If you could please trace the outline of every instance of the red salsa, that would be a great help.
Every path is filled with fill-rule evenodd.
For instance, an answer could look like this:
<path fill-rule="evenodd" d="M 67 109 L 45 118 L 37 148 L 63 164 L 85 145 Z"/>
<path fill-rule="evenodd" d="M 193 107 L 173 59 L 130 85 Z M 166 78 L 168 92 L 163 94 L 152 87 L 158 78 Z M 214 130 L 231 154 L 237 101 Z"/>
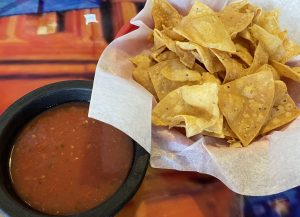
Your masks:
<path fill-rule="evenodd" d="M 95 207 L 104 201 L 114 193 L 122 184 L 126 178 L 131 167 L 133 156 L 133 145 L 131 139 L 126 135 L 120 131 L 110 126 L 98 121 L 88 118 L 88 105 L 85 103 L 69 103 L 49 109 L 38 116 L 29 123 L 25 127 L 16 138 L 10 161 L 10 169 L 11 177 L 15 191 L 23 201 L 33 208 L 47 214 L 60 215 L 77 214 Z"/>

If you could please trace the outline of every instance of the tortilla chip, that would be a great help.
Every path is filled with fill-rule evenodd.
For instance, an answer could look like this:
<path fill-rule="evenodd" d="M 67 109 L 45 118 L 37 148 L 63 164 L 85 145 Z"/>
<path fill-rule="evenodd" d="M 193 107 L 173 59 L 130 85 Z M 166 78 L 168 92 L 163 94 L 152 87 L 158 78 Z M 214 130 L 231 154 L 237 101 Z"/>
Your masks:
<path fill-rule="evenodd" d="M 153 33 L 154 37 L 154 45 L 153 49 L 157 49 L 157 47 L 159 48 L 163 46 L 165 46 L 171 51 L 176 53 L 176 50 L 175 45 L 176 47 L 175 41 L 170 38 L 161 31 L 157 29 L 154 29 Z"/>
<path fill-rule="evenodd" d="M 242 60 L 249 66 L 252 64 L 253 60 L 253 58 L 250 52 L 249 51 L 242 43 L 236 42 L 235 44 L 236 48 L 236 52 L 233 53 L 233 55 L 237 56 Z"/>
<path fill-rule="evenodd" d="M 155 61 L 159 55 L 165 51 L 166 47 L 167 46 L 164 46 L 156 50 L 152 49 L 151 50 L 151 56 Z"/>
<path fill-rule="evenodd" d="M 295 104 L 295 103 L 289 95 L 287 91 L 287 88 L 284 82 L 283 82 L 279 80 L 275 82 L 275 91 L 274 104 L 269 118 L 267 122 L 263 128 L 262 127 L 260 134 L 264 134 L 272 130 L 282 126 L 290 122 L 295 119 L 300 115 L 300 111 Z"/>
<path fill-rule="evenodd" d="M 177 55 L 180 59 L 181 62 L 185 65 L 190 68 L 192 68 L 195 62 L 195 58 L 194 57 L 191 53 L 186 51 L 182 49 L 176 45 L 175 41 L 170 38 L 161 31 L 160 31 L 157 29 L 155 29 L 154 32 L 154 39 L 161 42 L 163 44 L 171 51 L 177 54 Z"/>
<path fill-rule="evenodd" d="M 203 72 L 205 73 L 202 73 L 202 82 L 205 83 L 215 83 L 219 85 L 221 84 L 221 82 L 219 78 L 213 74 L 207 72 Z"/>
<path fill-rule="evenodd" d="M 148 56 L 150 55 L 142 54 L 131 58 L 129 59 L 137 66 L 133 71 L 133 78 L 153 95 L 156 96 L 156 92 L 155 91 L 149 75 L 149 70 L 148 72 L 149 67 L 153 65 L 154 64 L 153 60 Z"/>
<path fill-rule="evenodd" d="M 252 13 L 250 12 L 254 13 L 254 17 L 252 22 L 255 23 L 256 23 L 256 20 L 260 18 L 258 17 L 260 17 L 262 12 L 262 8 L 258 7 L 254 5 L 252 5 L 248 3 L 248 4 L 245 5 L 241 8 L 240 8 L 239 12 L 246 13 Z"/>
<path fill-rule="evenodd" d="M 225 69 L 223 65 L 219 60 L 211 51 L 206 48 L 204 48 L 200 50 L 200 49 L 191 52 L 192 54 L 195 58 L 197 60 L 201 63 L 204 64 L 208 72 L 209 72 L 212 74 L 219 72 L 226 70 Z"/>
<path fill-rule="evenodd" d="M 154 29 L 153 34 L 153 40 L 154 44 L 152 48 L 151 49 L 152 53 L 153 52 L 162 48 L 162 47 L 166 48 L 166 42 L 162 39 L 161 32 L 159 30 L 155 31 Z"/>
<path fill-rule="evenodd" d="M 194 1 L 194 3 L 187 16 L 184 17 L 195 18 L 201 16 L 211 15 L 215 15 L 215 12 L 208 6 L 204 4 L 199 1 Z"/>
<path fill-rule="evenodd" d="M 271 61 L 271 65 L 277 70 L 280 75 L 291 79 L 295 81 L 300 82 L 300 67 L 293 67 L 293 68 L 279 62 L 275 61 Z"/>
<path fill-rule="evenodd" d="M 225 137 L 223 131 L 223 116 L 224 115 L 220 114 L 218 119 L 215 124 L 205 129 L 206 135 L 209 133 L 210 135 L 211 136 L 219 138 L 223 138 Z"/>
<path fill-rule="evenodd" d="M 173 52 L 168 50 L 166 51 L 165 51 L 161 53 L 154 58 L 156 60 L 154 61 L 160 62 L 168 60 L 176 59 L 179 57 Z"/>
<path fill-rule="evenodd" d="M 166 48 L 165 42 L 162 40 L 160 35 L 154 32 L 153 34 L 153 38 L 154 44 L 152 48 L 151 49 L 151 57 L 154 59 L 156 59 L 158 55 L 160 55 Z"/>
<path fill-rule="evenodd" d="M 278 24 L 279 10 L 273 10 L 271 11 L 262 11 L 258 19 L 257 19 L 255 23 L 266 30 L 267 31 L 272 34 L 275 35 L 280 32 L 280 29 Z"/>
<path fill-rule="evenodd" d="M 163 31 L 162 29 L 163 34 L 164 34 L 173 40 L 178 41 L 184 41 L 185 39 L 184 37 L 173 31 L 173 28 L 163 26 Z"/>
<path fill-rule="evenodd" d="M 162 126 L 177 127 L 186 127 L 186 136 L 189 137 L 196 135 L 202 132 L 206 129 L 214 125 L 218 121 L 220 113 L 218 106 L 218 86 L 215 84 L 210 83 L 210 84 L 197 85 L 191 86 L 184 86 L 177 89 L 171 92 L 153 108 L 152 117 L 153 124 Z"/>
<path fill-rule="evenodd" d="M 129 60 L 134 64 L 137 66 L 135 67 L 142 67 L 147 68 L 154 64 L 153 60 L 149 55 L 145 54 L 141 54 L 130 58 Z"/>
<path fill-rule="evenodd" d="M 283 44 L 285 51 L 285 55 L 283 59 L 281 61 L 282 63 L 286 63 L 288 61 L 292 58 L 300 54 L 300 46 L 291 40 L 287 39 L 286 38 L 283 42 Z"/>
<path fill-rule="evenodd" d="M 243 146 L 241 142 L 239 141 L 235 141 L 231 143 L 230 142 L 230 147 L 233 148 L 242 148 Z"/>
<path fill-rule="evenodd" d="M 243 77 L 223 85 L 220 87 L 219 96 L 219 106 L 230 127 L 232 130 L 242 142 L 244 146 L 249 145 L 250 142 L 257 136 L 268 117 L 273 104 L 274 94 L 274 82 L 272 72 L 260 72 Z"/>
<path fill-rule="evenodd" d="M 192 69 L 201 73 L 206 72 L 208 71 L 200 65 L 196 63 L 195 63 Z"/>
<path fill-rule="evenodd" d="M 177 60 L 173 60 L 175 61 L 170 61 L 170 64 L 166 64 L 166 66 L 161 69 L 161 74 L 166 78 L 172 81 L 178 81 L 182 82 L 191 81 L 200 81 L 201 79 L 201 74 L 198 72 L 187 68 L 181 63 Z"/>
<path fill-rule="evenodd" d="M 250 31 L 248 28 L 244 30 L 239 33 L 238 32 L 238 36 L 248 41 L 252 44 L 253 47 L 256 47 L 256 41 L 257 41 L 252 35 L 250 32 Z"/>
<path fill-rule="evenodd" d="M 230 11 L 235 11 L 239 12 L 245 7 L 248 5 L 249 5 L 247 0 L 241 0 L 243 1 L 239 1 L 228 4 L 223 10 Z"/>
<path fill-rule="evenodd" d="M 223 24 L 224 24 L 226 29 L 232 37 L 235 37 L 237 33 L 241 32 L 242 31 L 248 27 L 251 23 L 254 17 L 254 13 L 253 12 L 245 13 L 240 13 L 240 12 L 236 10 L 231 8 L 230 5 L 226 7 L 225 6 L 224 10 L 218 13 L 218 16 Z"/>
<path fill-rule="evenodd" d="M 220 20 L 215 12 L 207 6 L 196 0 L 193 6 L 188 15 L 184 17 L 181 21 L 174 29 L 174 31 L 181 35 L 190 41 L 207 48 L 214 48 L 225 51 L 231 52 L 235 52 L 235 48 L 234 44 L 231 39 L 231 38 L 224 25 Z"/>
<path fill-rule="evenodd" d="M 280 39 L 284 41 L 285 40 L 288 38 L 288 34 L 286 30 L 284 30 L 278 33 L 277 34 L 277 35 Z"/>
<path fill-rule="evenodd" d="M 202 134 L 200 135 L 213 137 L 218 138 L 222 138 L 220 139 L 225 138 L 224 134 L 217 134 L 212 132 L 204 131 L 201 133 Z"/>
<path fill-rule="evenodd" d="M 156 93 L 150 78 L 148 69 L 144 68 L 135 68 L 133 71 L 133 76 L 134 80 L 144 87 L 146 89 L 153 95 L 156 96 Z"/>
<path fill-rule="evenodd" d="M 273 76 L 273 79 L 276 80 L 280 80 L 280 76 L 278 72 L 277 72 L 275 68 L 268 64 L 265 64 L 259 68 L 256 72 L 268 71 L 272 72 Z"/>
<path fill-rule="evenodd" d="M 277 36 L 282 40 L 285 40 L 287 36 L 287 32 L 285 31 L 281 31 L 279 25 L 278 20 L 279 14 L 279 10 L 275 9 L 277 10 L 267 11 L 261 11 L 260 15 L 258 18 L 254 20 L 254 23 L 258 25 L 270 33 Z"/>
<path fill-rule="evenodd" d="M 182 18 L 182 17 L 178 12 L 168 1 L 169 0 L 153 0 L 152 13 L 155 25 L 155 28 L 161 30 L 163 29 L 163 26 L 172 28 L 178 24 Z"/>
<path fill-rule="evenodd" d="M 228 124 L 226 119 L 224 117 L 223 120 L 223 132 L 225 137 L 232 139 L 236 139 L 237 137 L 233 131 L 231 129 Z"/>
<path fill-rule="evenodd" d="M 177 59 L 172 59 L 174 60 L 170 60 L 158 63 L 155 65 L 149 68 L 149 74 L 154 87 L 154 88 L 159 100 L 161 100 L 170 92 L 182 86 L 187 85 L 191 85 L 200 84 L 201 82 L 201 75 L 199 80 L 191 79 L 194 81 L 189 81 L 190 77 L 194 77 L 195 73 L 198 73 L 200 76 L 199 72 L 195 71 L 189 70 Z M 181 73 L 181 76 L 175 76 L 177 75 L 172 76 L 171 77 L 172 73 L 179 73 L 177 72 Z M 176 79 L 178 80 L 178 77 L 181 77 L 181 81 L 176 81 Z M 173 80 L 168 79 L 173 78 L 177 78 Z M 165 75 L 169 76 L 168 77 L 168 78 L 164 76 Z M 166 71 L 167 71 L 171 71 L 167 73 Z M 165 71 L 163 74 L 162 71 Z M 188 76 L 185 75 L 187 74 Z"/>
<path fill-rule="evenodd" d="M 224 66 L 226 70 L 226 74 L 223 83 L 226 83 L 233 80 L 237 79 L 246 75 L 247 75 L 247 72 L 243 65 L 233 58 L 227 53 L 222 51 L 217 51 L 219 50 L 212 49 L 212 51 L 219 59 Z"/>
<path fill-rule="evenodd" d="M 269 56 L 268 54 L 263 47 L 260 42 L 256 48 L 253 61 L 251 65 L 247 70 L 247 74 L 251 74 L 256 73 L 259 68 L 265 64 L 269 63 L 268 62 Z"/>
<path fill-rule="evenodd" d="M 175 48 L 176 46 L 176 53 L 180 59 L 180 60 L 183 64 L 189 68 L 192 68 L 193 67 L 195 62 L 195 58 L 191 52 L 187 51 L 186 51 L 182 49 L 176 45 Z"/>
<path fill-rule="evenodd" d="M 251 34 L 252 32 L 253 37 L 260 41 L 265 50 L 267 51 L 269 55 L 271 60 L 281 61 L 280 60 L 284 58 L 285 52 L 283 42 L 279 37 L 270 33 L 261 27 L 255 24 L 250 28 Z"/>
<path fill-rule="evenodd" d="M 224 68 L 220 61 L 218 59 L 209 49 L 196 44 L 191 42 L 178 42 L 177 40 L 176 45 L 182 49 L 189 51 L 193 51 L 191 52 L 198 61 L 204 64 L 204 65 L 209 72 L 214 73 L 223 70 Z"/>

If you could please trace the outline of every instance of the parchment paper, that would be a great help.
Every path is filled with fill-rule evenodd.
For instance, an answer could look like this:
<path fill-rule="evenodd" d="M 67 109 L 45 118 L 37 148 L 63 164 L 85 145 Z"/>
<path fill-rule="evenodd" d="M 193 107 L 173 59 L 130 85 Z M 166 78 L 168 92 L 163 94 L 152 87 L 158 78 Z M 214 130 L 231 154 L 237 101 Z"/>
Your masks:
<path fill-rule="evenodd" d="M 103 53 L 98 62 L 90 107 L 89 116 L 112 125 L 123 131 L 135 140 L 151 154 L 151 167 L 164 168 L 187 171 L 195 171 L 212 175 L 219 179 L 235 192 L 245 195 L 266 195 L 278 193 L 300 185 L 300 117 L 281 131 L 274 131 L 270 134 L 254 142 L 250 146 L 242 148 L 236 148 L 220 147 L 224 140 L 207 137 L 200 137 L 196 142 L 188 139 L 177 131 L 151 126 L 152 95 L 132 79 L 131 75 L 133 66 L 127 58 L 148 50 L 152 45 L 148 40 L 148 36 L 152 32 L 153 22 L 151 15 L 151 1 L 148 0 L 145 7 L 131 22 L 140 28 L 117 39 L 110 44 Z M 287 29 L 291 38 L 300 44 L 300 0 L 254 0 L 250 1 L 266 9 L 278 8 L 281 10 L 280 21 L 281 27 Z M 186 14 L 193 4 L 193 0 L 169 0 L 182 14 Z M 288 89 L 298 106 L 300 106 L 300 85 L 288 80 Z M 206 0 L 202 1 L 219 11 L 229 1 L 219 0 Z M 290 64 L 299 65 L 299 58 L 295 58 Z"/>

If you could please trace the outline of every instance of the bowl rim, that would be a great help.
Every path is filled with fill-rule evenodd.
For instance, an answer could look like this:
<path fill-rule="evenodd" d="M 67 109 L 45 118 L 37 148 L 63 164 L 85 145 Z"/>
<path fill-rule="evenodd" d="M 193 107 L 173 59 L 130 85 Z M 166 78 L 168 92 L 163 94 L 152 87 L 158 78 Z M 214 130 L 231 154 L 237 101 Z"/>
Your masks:
<path fill-rule="evenodd" d="M 139 144 L 133 140 L 134 152 L 132 166 L 126 179 L 124 182 L 114 194 L 104 202 L 96 207 L 84 212 L 78 214 L 66 215 L 70 217 L 107 217 L 112 216 L 115 214 L 132 198 L 139 188 L 145 175 L 149 162 L 150 154 L 142 148 Z M 0 117 L 0 139 L 5 132 L 7 126 L 14 121 L 14 117 L 19 114 L 20 111 L 43 97 L 48 97 L 59 94 L 62 91 L 72 91 L 77 90 L 89 95 L 89 100 L 77 100 L 89 103 L 93 85 L 93 81 L 81 80 L 70 80 L 66 81 L 56 82 L 36 89 L 22 97 L 6 109 Z M 22 204 L 7 191 L 7 187 L 1 184 L 0 187 L 0 210 L 11 217 L 19 217 L 20 215 L 28 217 L 49 217 L 54 215 L 45 214 L 35 210 L 25 205 L 25 202 Z M 50 105 L 42 109 L 42 112 L 52 107 L 66 103 L 75 101 L 76 100 L 70 101 L 66 100 L 65 102 L 54 105 Z M 27 120 L 22 126 L 26 125 L 29 120 Z M 41 113 L 41 112 L 33 115 L 34 117 Z M 15 136 L 18 130 L 12 135 Z M 12 145 L 8 148 L 11 149 Z M 1 147 L 4 144 L 0 144 Z M 8 161 L 6 166 L 8 167 Z M 56 216 L 62 216 L 61 214 Z"/>

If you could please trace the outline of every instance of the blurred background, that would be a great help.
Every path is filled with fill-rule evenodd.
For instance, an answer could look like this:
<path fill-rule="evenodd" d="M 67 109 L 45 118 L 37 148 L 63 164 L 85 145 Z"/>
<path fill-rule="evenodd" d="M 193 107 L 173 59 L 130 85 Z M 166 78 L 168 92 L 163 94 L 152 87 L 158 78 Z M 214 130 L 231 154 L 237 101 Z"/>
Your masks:
<path fill-rule="evenodd" d="M 19 98 L 30 91 L 46 84 L 62 80 L 77 79 L 83 79 L 92 80 L 98 59 L 105 48 L 115 37 L 121 28 L 144 7 L 145 0 L 139 0 L 60 0 L 0 0 L 0 114 L 11 104 Z M 215 178 L 209 176 L 187 172 L 179 172 L 149 168 L 142 186 L 131 202 L 116 216 L 121 217 L 233 217 L 237 216 L 254 217 L 300 217 L 300 188 L 296 188 L 281 194 L 264 197 L 246 197 L 235 194 Z M 87 23 L 86 14 L 92 23 Z"/>

